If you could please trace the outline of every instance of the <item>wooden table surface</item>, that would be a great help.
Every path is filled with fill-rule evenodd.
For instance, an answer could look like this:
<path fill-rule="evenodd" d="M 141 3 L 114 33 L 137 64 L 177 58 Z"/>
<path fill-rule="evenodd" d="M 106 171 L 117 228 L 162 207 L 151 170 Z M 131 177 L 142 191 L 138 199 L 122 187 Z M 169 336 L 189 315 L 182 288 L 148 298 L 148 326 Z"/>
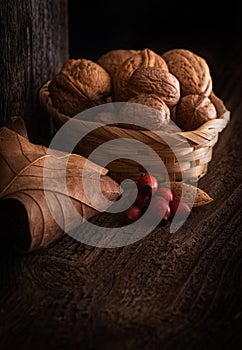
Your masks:
<path fill-rule="evenodd" d="M 204 53 L 209 62 L 214 78 L 214 90 L 231 112 L 231 122 L 221 134 L 213 150 L 213 157 L 206 176 L 199 181 L 199 186 L 215 199 L 212 203 L 195 209 L 184 225 L 175 234 L 170 234 L 166 226 L 157 228 L 145 238 L 131 245 L 115 249 L 96 248 L 84 245 L 67 236 L 48 248 L 24 255 L 20 255 L 2 245 L 0 269 L 0 349 L 71 349 L 159 350 L 196 349 L 239 349 L 242 345 L 242 209 L 242 62 L 241 45 L 232 45 L 230 52 L 219 52 L 212 47 Z M 103 214 L 93 219 L 93 223 L 104 222 L 111 219 Z"/>

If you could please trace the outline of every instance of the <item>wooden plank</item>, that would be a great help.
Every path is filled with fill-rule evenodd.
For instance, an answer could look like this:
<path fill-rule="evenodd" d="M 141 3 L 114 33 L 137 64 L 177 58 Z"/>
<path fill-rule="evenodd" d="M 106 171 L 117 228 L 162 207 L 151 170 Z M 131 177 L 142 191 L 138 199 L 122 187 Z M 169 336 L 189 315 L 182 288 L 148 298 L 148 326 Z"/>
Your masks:
<path fill-rule="evenodd" d="M 217 77 L 222 77 L 215 82 L 215 93 L 224 100 L 226 105 L 231 111 L 231 122 L 221 134 L 213 152 L 207 175 L 199 181 L 199 186 L 215 199 L 211 204 L 193 209 L 191 216 L 178 232 L 170 234 L 167 226 L 159 227 L 143 239 L 131 245 L 116 249 L 104 249 L 87 246 L 67 236 L 46 249 L 21 256 L 3 246 L 0 258 L 0 350 L 16 348 L 27 350 L 38 349 L 69 349 L 128 350 L 145 349 L 149 350 L 240 349 L 242 342 L 241 326 L 242 322 L 242 286 L 241 281 L 242 259 L 242 219 L 241 215 L 242 199 L 241 175 L 242 171 L 241 137 L 242 127 L 242 106 L 241 101 L 242 79 L 242 50 L 240 44 L 228 54 L 225 63 L 217 60 L 216 53 L 211 50 L 208 54 Z M 91 221 L 96 224 L 109 226 L 117 224 L 108 214 L 100 214 Z"/>
<path fill-rule="evenodd" d="M 25 119 L 31 139 L 36 142 L 46 142 L 50 136 L 50 121 L 48 116 L 40 109 L 38 99 L 38 91 L 42 84 L 53 76 L 60 68 L 63 63 L 68 57 L 68 31 L 67 8 L 67 0 L 40 1 L 36 0 L 22 1 L 8 0 L 10 1 L 0 0 L 1 27 L 0 34 L 0 61 L 1 73 L 0 96 L 0 121 L 1 125 L 6 124 L 10 116 L 19 115 Z"/>

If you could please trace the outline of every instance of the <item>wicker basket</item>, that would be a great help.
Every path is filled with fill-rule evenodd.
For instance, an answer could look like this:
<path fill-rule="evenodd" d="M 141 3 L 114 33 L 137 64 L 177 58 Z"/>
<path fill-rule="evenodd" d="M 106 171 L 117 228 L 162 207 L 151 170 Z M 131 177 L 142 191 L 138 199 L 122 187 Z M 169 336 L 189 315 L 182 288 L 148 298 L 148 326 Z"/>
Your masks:
<path fill-rule="evenodd" d="M 208 164 L 212 158 L 213 147 L 218 140 L 219 133 L 225 128 L 230 119 L 230 113 L 224 105 L 223 101 L 212 93 L 210 97 L 216 108 L 219 117 L 213 120 L 207 122 L 197 129 L 193 131 L 175 132 L 176 133 L 169 132 L 169 137 L 175 147 L 175 152 L 171 150 L 162 137 L 163 131 L 132 130 L 112 125 L 103 125 L 100 122 L 100 127 L 89 134 L 81 141 L 75 149 L 75 152 L 81 154 L 86 157 L 98 146 L 110 140 L 118 138 L 129 138 L 140 141 L 146 144 L 156 151 L 166 167 L 169 177 L 171 181 L 180 181 L 184 179 L 189 182 L 197 181 L 207 173 Z M 145 170 L 142 166 L 128 159 L 128 154 L 127 158 L 117 159 L 107 165 L 110 175 L 116 180 L 120 182 L 124 179 L 129 178 L 136 180 Z M 50 82 L 49 80 L 40 90 L 39 96 L 41 105 L 48 113 L 52 118 L 54 126 L 58 129 L 71 118 L 61 113 L 53 106 L 48 87 Z M 159 181 L 167 181 L 167 178 L 162 178 L 163 174 L 153 174 L 159 177 Z M 151 159 L 145 159 L 146 154 L 143 154 L 146 163 L 154 161 Z M 189 147 L 186 146 L 189 142 Z"/>

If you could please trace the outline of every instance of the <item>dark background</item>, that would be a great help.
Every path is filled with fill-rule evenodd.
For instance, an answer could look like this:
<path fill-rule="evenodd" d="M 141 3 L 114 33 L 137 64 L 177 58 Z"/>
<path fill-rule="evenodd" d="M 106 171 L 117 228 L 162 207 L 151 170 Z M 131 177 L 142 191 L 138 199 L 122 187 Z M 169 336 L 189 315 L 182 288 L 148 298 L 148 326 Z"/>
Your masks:
<path fill-rule="evenodd" d="M 69 1 L 69 34 L 70 54 L 71 58 L 85 57 L 94 60 L 107 51 L 113 49 L 121 48 L 128 49 L 136 49 L 149 48 L 159 52 L 172 48 L 184 48 L 191 49 L 202 55 L 207 54 L 211 50 L 223 59 L 240 39 L 242 34 L 241 17 L 238 1 L 228 1 L 214 5 L 212 1 L 191 2 L 177 1 L 166 1 L 150 0 L 143 3 L 131 1 L 108 1 L 95 3 L 91 2 Z"/>
<path fill-rule="evenodd" d="M 69 0 L 69 55 L 73 58 L 85 57 L 94 60 L 107 51 L 116 48 L 139 49 L 147 47 L 158 52 L 177 47 L 190 49 L 206 58 L 210 66 L 218 94 L 231 112 L 231 121 L 215 146 L 213 156 L 206 176 L 201 179 L 200 187 L 215 199 L 211 206 L 196 208 L 188 223 L 175 235 L 170 235 L 165 227 L 159 227 L 141 242 L 120 249 L 108 250 L 90 247 L 73 240 L 67 235 L 50 247 L 22 256 L 8 250 L 2 240 L 1 245 L 4 252 L 0 257 L 0 349 L 41 350 L 111 349 L 214 350 L 240 350 L 242 342 L 241 326 L 242 322 L 241 261 L 242 252 L 241 181 L 242 166 L 241 155 L 242 112 L 241 95 L 242 87 L 241 12 L 237 3 L 230 1 L 211 9 L 211 3 L 195 2 L 191 4 L 168 2 L 148 1 L 144 7 L 141 3 L 108 1 L 97 3 Z M 32 1 L 0 0 L 1 9 L 6 9 L 5 32 L 0 30 L 6 73 L 1 81 L 7 107 L 2 108 L 3 116 L 16 115 L 27 116 L 32 129 L 35 124 L 35 140 L 39 140 L 41 131 L 45 137 L 50 118 L 46 115 L 46 124 L 35 103 L 36 91 L 57 69 L 67 57 L 66 49 L 65 1 L 59 0 Z M 21 220 L 14 220 L 13 211 L 6 215 L 4 210 L 0 210 L 2 239 L 4 232 L 4 218 L 9 228 L 16 223 L 19 228 L 14 231 L 20 238 L 22 233 Z M 99 225 L 108 223 L 108 218 L 97 216 L 92 223 Z M 28 42 L 25 35 L 28 28 L 33 28 L 32 41 Z M 29 50 L 33 53 L 31 61 L 27 62 Z"/>

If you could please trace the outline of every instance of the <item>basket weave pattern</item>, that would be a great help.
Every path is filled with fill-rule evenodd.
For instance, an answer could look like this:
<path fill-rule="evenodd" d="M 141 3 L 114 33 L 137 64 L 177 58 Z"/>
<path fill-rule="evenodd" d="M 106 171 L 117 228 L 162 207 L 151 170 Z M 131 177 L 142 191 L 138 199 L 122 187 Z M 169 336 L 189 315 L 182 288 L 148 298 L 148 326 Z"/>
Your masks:
<path fill-rule="evenodd" d="M 122 128 L 117 126 L 100 124 L 98 129 L 93 131 L 84 138 L 76 148 L 75 151 L 86 157 L 97 147 L 106 142 L 118 138 L 128 138 L 139 141 L 151 147 L 159 156 L 166 167 L 169 177 L 171 181 L 180 181 L 184 178 L 189 181 L 193 182 L 204 176 L 207 172 L 209 162 L 212 158 L 213 146 L 217 143 L 219 134 L 226 126 L 230 119 L 230 113 L 224 105 L 223 101 L 212 93 L 210 98 L 217 110 L 218 118 L 206 122 L 200 127 L 193 131 L 183 131 L 168 134 L 173 146 L 173 152 L 161 136 L 165 133 L 161 131 L 134 130 Z M 111 175 L 118 181 L 128 178 L 137 179 L 144 170 L 141 166 L 128 159 L 129 153 L 126 158 L 118 159 L 107 166 Z M 53 105 L 48 87 L 50 81 L 47 81 L 40 90 L 39 96 L 41 105 L 48 113 L 52 118 L 54 125 L 57 129 L 70 119 L 70 117 L 60 113 Z M 162 178 L 162 174 L 153 174 L 158 176 L 161 181 L 166 181 L 166 178 Z M 154 160 L 146 158 L 144 153 L 143 158 L 148 162 L 153 162 Z M 87 127 L 88 123 L 86 120 L 82 127 Z M 118 151 L 110 149 L 110 153 Z M 119 158 L 119 154 L 116 154 L 117 158 Z M 177 158 L 179 155 L 179 163 Z M 189 142 L 189 147 L 186 146 Z"/>

